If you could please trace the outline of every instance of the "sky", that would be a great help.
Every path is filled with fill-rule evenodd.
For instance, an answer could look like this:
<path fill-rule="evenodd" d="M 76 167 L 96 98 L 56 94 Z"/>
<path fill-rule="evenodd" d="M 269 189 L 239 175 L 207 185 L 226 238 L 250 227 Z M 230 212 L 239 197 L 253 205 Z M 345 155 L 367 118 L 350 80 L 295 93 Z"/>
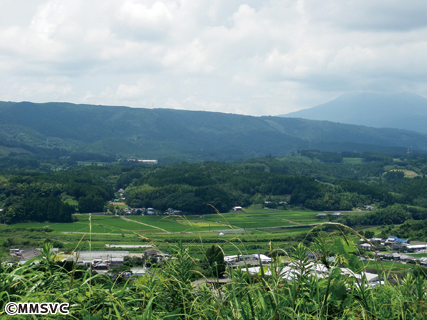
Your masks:
<path fill-rule="evenodd" d="M 212 111 L 260 116 L 283 114 L 325 103 L 345 93 L 366 91 L 387 93 L 406 92 L 427 96 L 427 1 L 375 0 L 257 0 L 158 0 L 0 0 L 0 101 L 21 101 L 44 102 L 61 101 L 88 104 Z"/>

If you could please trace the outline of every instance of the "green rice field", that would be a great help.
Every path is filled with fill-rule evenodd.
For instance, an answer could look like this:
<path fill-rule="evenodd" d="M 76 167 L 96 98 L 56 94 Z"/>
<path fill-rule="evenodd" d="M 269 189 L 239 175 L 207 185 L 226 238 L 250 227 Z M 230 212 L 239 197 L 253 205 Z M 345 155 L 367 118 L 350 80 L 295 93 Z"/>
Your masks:
<path fill-rule="evenodd" d="M 251 228 L 274 227 L 298 225 L 311 224 L 320 222 L 316 217 L 317 212 L 297 211 L 286 211 L 274 210 L 260 209 L 256 210 L 249 210 L 240 212 L 217 215 L 219 214 L 205 215 L 205 220 L 215 222 L 228 224 L 235 228 Z"/>
<path fill-rule="evenodd" d="M 232 228 L 233 229 L 253 229 L 279 227 L 294 226 L 319 223 L 320 221 L 315 217 L 318 212 L 296 211 L 286 211 L 258 209 L 232 213 L 185 216 L 186 217 L 176 216 L 167 216 L 163 217 L 155 216 L 130 216 L 129 219 L 162 228 L 170 232 L 212 231 Z M 281 228 L 282 232 L 289 232 L 286 230 Z"/>
<path fill-rule="evenodd" d="M 3 228 L 43 228 L 47 227 L 55 231 L 64 232 L 75 232 L 88 233 L 91 231 L 93 233 L 121 233 L 127 234 L 137 232 L 159 232 L 159 230 L 150 226 L 148 226 L 123 220 L 118 217 L 110 216 L 92 216 L 92 228 L 90 231 L 89 223 L 89 216 L 85 215 L 76 215 L 78 221 L 71 223 L 56 223 L 48 222 L 40 223 L 36 222 L 28 223 L 20 223 L 7 226 L 0 226 L 0 230 Z"/>
<path fill-rule="evenodd" d="M 270 233 L 288 233 L 305 232 L 311 228 L 286 229 L 281 227 L 296 226 L 324 222 L 319 220 L 315 216 L 318 212 L 256 209 L 233 213 L 201 215 L 175 216 L 126 216 L 122 218 L 115 216 L 91 215 L 92 226 L 91 231 L 89 225 L 89 215 L 75 214 L 76 222 L 70 223 L 56 223 L 48 222 L 40 223 L 36 222 L 15 224 L 8 226 L 0 226 L 0 230 L 3 228 L 42 228 L 47 227 L 59 232 L 74 233 L 89 233 L 124 234 L 145 233 L 143 234 L 158 233 L 175 233 L 212 232 L 216 230 L 237 229 L 250 229 L 255 232 Z M 270 228 L 265 230 L 261 228 Z"/>
<path fill-rule="evenodd" d="M 406 273 L 410 270 L 408 269 L 413 269 L 415 265 L 407 264 L 403 264 L 395 262 L 381 261 L 382 262 L 376 261 L 368 261 L 370 262 L 366 264 L 366 268 L 379 270 L 380 271 L 384 270 L 387 272 L 392 271 L 390 272 Z"/>

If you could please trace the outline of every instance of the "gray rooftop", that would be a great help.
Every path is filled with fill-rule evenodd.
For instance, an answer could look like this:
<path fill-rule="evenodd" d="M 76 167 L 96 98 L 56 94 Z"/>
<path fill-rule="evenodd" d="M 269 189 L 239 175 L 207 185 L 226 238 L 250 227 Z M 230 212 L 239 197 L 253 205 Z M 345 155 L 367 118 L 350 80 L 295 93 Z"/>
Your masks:
<path fill-rule="evenodd" d="M 95 259 L 100 259 L 107 260 L 113 258 L 122 258 L 126 256 L 129 256 L 129 251 L 91 251 L 93 252 L 87 251 L 81 251 L 75 254 L 79 256 L 79 260 L 87 261 Z"/>
<path fill-rule="evenodd" d="M 108 248 L 122 248 L 124 249 L 129 248 L 127 249 L 134 248 L 150 248 L 153 246 L 151 245 L 121 245 L 109 244 L 104 245 Z"/>

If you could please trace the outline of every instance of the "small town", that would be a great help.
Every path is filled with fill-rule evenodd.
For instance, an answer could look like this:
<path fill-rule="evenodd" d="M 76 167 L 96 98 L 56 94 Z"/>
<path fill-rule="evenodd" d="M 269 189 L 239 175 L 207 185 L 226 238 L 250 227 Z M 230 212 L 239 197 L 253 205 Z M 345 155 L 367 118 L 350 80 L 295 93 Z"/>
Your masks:
<path fill-rule="evenodd" d="M 158 250 L 151 245 L 119 245 L 105 244 L 106 249 L 114 249 L 109 251 L 80 251 L 69 254 L 62 252 L 57 248 L 50 248 L 51 252 L 55 255 L 55 259 L 63 263 L 69 262 L 78 266 L 90 269 L 97 274 L 103 274 L 113 279 L 119 276 L 125 279 L 153 275 L 155 270 L 160 272 L 163 265 L 171 258 L 169 253 Z M 427 257 L 418 258 L 410 254 L 417 254 L 426 253 L 427 244 L 410 245 L 407 240 L 390 235 L 387 239 L 375 238 L 365 239 L 361 238 L 356 245 L 361 251 L 357 258 L 362 262 L 381 260 L 387 262 L 395 262 L 400 264 L 421 265 L 427 265 Z M 265 254 L 256 253 L 247 254 L 223 256 L 223 261 L 227 269 L 231 268 L 249 273 L 253 277 L 261 274 L 261 269 L 266 268 L 263 273 L 267 277 L 272 275 L 273 259 Z M 322 254 L 311 251 L 306 251 L 306 256 L 308 263 L 306 267 L 312 275 L 316 277 L 327 278 L 331 268 L 336 262 L 334 255 L 327 256 L 328 266 L 319 262 Z M 34 265 L 40 263 L 39 257 L 43 254 L 41 248 L 10 249 L 10 258 L 2 262 L 9 265 L 25 265 L 30 259 Z M 384 274 L 369 272 L 365 271 L 357 273 L 347 268 L 340 268 L 341 274 L 355 279 L 360 282 L 362 278 L 366 279 L 368 285 L 374 288 L 378 285 L 384 284 Z M 278 271 L 284 281 L 292 281 L 298 278 L 298 271 L 295 267 L 297 262 L 288 259 L 283 259 L 285 267 Z M 230 280 L 225 274 L 220 279 L 222 283 Z M 214 279 L 206 279 L 206 283 L 215 283 Z M 131 249 L 134 251 L 118 251 L 121 249 Z M 196 280 L 195 283 L 200 284 L 202 280 Z M 395 281 L 390 277 L 390 281 Z M 409 267 L 408 272 L 412 271 Z"/>

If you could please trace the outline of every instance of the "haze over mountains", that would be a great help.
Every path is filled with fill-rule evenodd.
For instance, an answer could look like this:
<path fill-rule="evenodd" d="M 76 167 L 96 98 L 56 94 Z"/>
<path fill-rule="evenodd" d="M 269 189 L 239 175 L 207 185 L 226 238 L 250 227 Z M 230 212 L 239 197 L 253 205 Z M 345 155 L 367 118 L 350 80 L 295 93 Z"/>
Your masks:
<path fill-rule="evenodd" d="M 375 151 L 387 153 L 396 152 L 405 152 L 410 145 L 415 151 L 427 152 L 427 135 L 414 132 L 394 129 L 381 129 L 322 121 L 277 117 L 258 117 L 199 111 L 189 111 L 165 109 L 146 109 L 123 107 L 84 105 L 77 105 L 69 103 L 48 103 L 38 104 L 27 102 L 0 102 L 0 156 L 6 156 L 11 153 L 41 154 L 61 149 L 62 155 L 90 153 L 113 157 L 130 157 L 150 159 L 163 159 L 168 162 L 187 160 L 228 160 L 268 155 L 287 155 L 298 149 L 315 149 L 323 151 L 350 151 L 354 152 Z"/>
<path fill-rule="evenodd" d="M 321 105 L 291 113 L 280 115 L 286 117 L 299 118 L 315 120 L 324 120 L 349 124 L 362 125 L 379 128 L 395 128 L 427 133 L 427 99 L 418 95 L 406 93 L 392 94 L 366 93 L 351 93 L 342 95 L 336 99 Z"/>

